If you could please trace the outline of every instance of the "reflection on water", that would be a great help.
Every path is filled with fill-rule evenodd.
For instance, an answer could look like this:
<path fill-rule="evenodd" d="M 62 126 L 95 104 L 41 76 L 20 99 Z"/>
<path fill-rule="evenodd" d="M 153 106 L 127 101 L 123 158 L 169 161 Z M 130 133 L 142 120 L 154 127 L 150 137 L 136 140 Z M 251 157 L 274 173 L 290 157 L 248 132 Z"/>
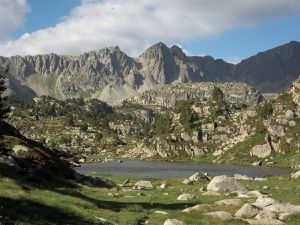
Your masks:
<path fill-rule="evenodd" d="M 237 174 L 247 175 L 251 177 L 262 177 L 266 175 L 286 175 L 291 173 L 293 169 L 277 168 L 265 168 L 261 167 L 241 166 L 236 165 L 216 164 L 200 164 L 189 162 L 166 162 L 154 161 L 132 160 L 124 160 L 123 163 L 116 162 L 100 163 L 91 163 L 82 165 L 82 167 L 76 168 L 76 171 L 83 173 L 89 173 L 93 172 L 112 175 L 132 177 L 139 177 L 162 178 L 182 178 L 187 177 L 191 175 L 196 172 L 207 173 L 211 176 L 222 175 L 234 176 L 232 175 Z"/>

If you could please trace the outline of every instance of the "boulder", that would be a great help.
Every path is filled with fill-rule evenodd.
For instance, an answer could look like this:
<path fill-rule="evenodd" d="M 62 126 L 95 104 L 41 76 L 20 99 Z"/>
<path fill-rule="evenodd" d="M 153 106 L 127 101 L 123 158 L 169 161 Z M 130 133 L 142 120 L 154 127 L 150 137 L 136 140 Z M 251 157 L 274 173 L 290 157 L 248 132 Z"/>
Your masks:
<path fill-rule="evenodd" d="M 259 220 L 253 219 L 245 219 L 245 220 L 248 224 L 255 225 L 283 225 L 284 223 L 282 221 L 274 219 L 270 220 L 266 219 Z"/>
<path fill-rule="evenodd" d="M 185 133 L 181 133 L 181 137 L 184 141 L 188 141 L 187 142 L 191 140 L 191 138 L 188 133 L 184 132 Z"/>
<path fill-rule="evenodd" d="M 188 179 L 184 179 L 184 181 L 182 183 L 186 185 L 192 185 L 193 183 L 194 182 Z"/>
<path fill-rule="evenodd" d="M 271 220 L 276 219 L 276 214 L 273 212 L 266 210 L 264 210 L 262 211 L 255 216 L 255 219 L 260 220 Z"/>
<path fill-rule="evenodd" d="M 288 213 L 292 214 L 296 213 L 300 213 L 300 205 L 285 204 L 279 203 L 275 203 L 270 205 L 269 205 L 264 208 L 266 210 L 267 210 L 278 213 Z"/>
<path fill-rule="evenodd" d="M 202 214 L 204 215 L 219 219 L 225 221 L 232 220 L 233 218 L 231 214 L 227 212 L 223 211 L 218 211 L 214 212 L 211 212 Z"/>
<path fill-rule="evenodd" d="M 296 172 L 291 175 L 291 178 L 298 179 L 300 178 L 300 170 Z"/>
<path fill-rule="evenodd" d="M 133 186 L 137 189 L 151 189 L 153 188 L 153 184 L 149 181 L 146 181 L 142 180 L 140 181 L 139 181 Z"/>
<path fill-rule="evenodd" d="M 294 116 L 294 112 L 291 110 L 287 110 L 285 114 L 285 117 L 288 119 L 292 119 Z"/>
<path fill-rule="evenodd" d="M 243 218 L 249 218 L 253 217 L 259 213 L 260 211 L 260 209 L 255 206 L 248 203 L 247 203 L 243 205 L 235 214 L 236 217 Z"/>
<path fill-rule="evenodd" d="M 195 205 L 195 206 L 184 209 L 182 212 L 189 213 L 192 211 L 197 211 L 202 210 L 208 206 L 207 204 L 198 204 L 200 205 Z"/>
<path fill-rule="evenodd" d="M 267 143 L 262 145 L 257 145 L 253 147 L 252 148 L 250 152 L 250 155 L 253 156 L 257 156 L 259 158 L 264 158 L 270 155 L 272 150 L 269 144 Z"/>
<path fill-rule="evenodd" d="M 167 219 L 164 223 L 164 225 L 186 225 L 184 222 L 176 219 Z"/>
<path fill-rule="evenodd" d="M 237 206 L 243 203 L 242 202 L 240 199 L 223 199 L 225 200 L 220 200 L 215 202 L 214 204 L 220 206 Z"/>
<path fill-rule="evenodd" d="M 197 181 L 195 182 L 202 180 L 210 180 L 210 178 L 207 173 L 202 174 L 198 172 L 189 177 L 189 180 L 192 181 Z"/>
<path fill-rule="evenodd" d="M 267 206 L 271 205 L 275 203 L 275 200 L 269 197 L 265 196 L 259 196 L 255 202 L 254 205 L 257 207 L 261 208 L 265 208 Z"/>
<path fill-rule="evenodd" d="M 223 191 L 245 191 L 246 189 L 244 186 L 239 183 L 236 179 L 232 177 L 228 177 L 224 175 L 220 176 L 218 176 L 214 177 L 208 185 L 207 188 L 208 191 L 216 191 L 214 192 Z"/>
<path fill-rule="evenodd" d="M 15 145 L 12 149 L 16 156 L 17 154 L 17 156 L 23 153 L 27 153 L 29 151 L 28 147 L 27 147 L 23 145 Z"/>
<path fill-rule="evenodd" d="M 188 194 L 182 194 L 178 196 L 177 200 L 183 201 L 187 201 L 193 199 L 194 197 L 194 195 Z"/>

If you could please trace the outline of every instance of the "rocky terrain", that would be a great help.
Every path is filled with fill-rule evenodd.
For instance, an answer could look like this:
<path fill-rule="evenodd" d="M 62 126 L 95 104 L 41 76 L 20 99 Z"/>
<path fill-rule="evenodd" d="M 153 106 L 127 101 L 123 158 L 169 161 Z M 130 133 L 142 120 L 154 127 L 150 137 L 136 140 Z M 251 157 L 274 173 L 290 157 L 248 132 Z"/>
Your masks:
<path fill-rule="evenodd" d="M 98 100 L 90 100 L 86 101 L 82 99 L 61 101 L 50 97 L 42 97 L 26 102 L 12 102 L 13 110 L 9 121 L 21 131 L 25 136 L 39 141 L 52 148 L 81 154 L 89 160 L 95 160 L 102 161 L 111 158 L 130 157 L 155 159 L 160 158 L 166 159 L 202 161 L 292 167 L 299 167 L 300 152 L 299 131 L 299 109 L 299 79 L 294 81 L 292 86 L 274 98 L 267 100 L 255 89 L 245 84 L 239 83 L 203 83 L 186 85 L 182 84 L 168 85 L 162 88 L 148 91 L 136 97 L 124 101 L 121 106 L 111 107 Z"/>
<path fill-rule="evenodd" d="M 64 99 L 72 97 L 96 98 L 112 104 L 119 104 L 125 99 L 162 85 L 179 83 L 208 82 L 246 82 L 262 92 L 276 92 L 289 86 L 292 80 L 296 79 L 300 71 L 299 61 L 300 57 L 300 43 L 295 41 L 256 55 L 247 59 L 236 65 L 228 63 L 220 59 L 216 60 L 209 56 L 187 56 L 178 46 L 168 47 L 162 43 L 158 43 L 149 48 L 137 58 L 132 58 L 128 56 L 117 47 L 113 47 L 85 53 L 79 56 L 61 56 L 54 54 L 28 56 L 0 57 L 0 64 L 10 64 L 9 87 L 9 94 L 14 94 L 23 98 L 32 98 L 36 96 L 47 95 L 60 99 Z"/>
<path fill-rule="evenodd" d="M 200 82 L 202 83 L 183 84 L 167 85 L 147 91 L 139 95 L 128 100 L 133 103 L 142 105 L 147 106 L 164 106 L 170 108 L 175 107 L 176 102 L 181 101 L 186 101 L 192 99 L 196 99 L 201 102 L 206 101 L 212 97 L 213 89 L 216 87 L 220 89 L 224 94 L 224 101 L 230 104 L 243 104 L 247 106 L 255 106 L 264 101 L 264 97 L 260 92 L 244 83 L 214 83 Z"/>

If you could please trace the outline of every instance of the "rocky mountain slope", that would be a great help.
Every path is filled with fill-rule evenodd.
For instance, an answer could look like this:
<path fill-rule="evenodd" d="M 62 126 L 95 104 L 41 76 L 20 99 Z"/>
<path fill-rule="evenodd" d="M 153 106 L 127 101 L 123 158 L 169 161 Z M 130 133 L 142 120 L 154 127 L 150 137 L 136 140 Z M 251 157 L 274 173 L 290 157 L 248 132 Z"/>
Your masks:
<path fill-rule="evenodd" d="M 162 43 L 155 44 L 138 57 L 134 58 L 129 57 L 117 47 L 106 48 L 96 51 L 91 51 L 79 56 L 61 56 L 53 54 L 30 56 L 15 56 L 8 58 L 0 57 L 0 64 L 10 63 L 9 90 L 10 94 L 15 94 L 24 98 L 31 98 L 37 95 L 48 95 L 60 99 L 72 97 L 97 98 L 112 104 L 121 103 L 124 99 L 132 97 L 147 90 L 167 84 L 202 82 L 212 82 L 243 81 L 257 88 L 263 92 L 274 92 L 286 87 L 295 79 L 300 72 L 300 43 L 295 41 L 249 58 L 236 65 L 228 63 L 220 59 L 216 60 L 209 56 L 202 57 L 196 56 L 187 56 L 178 46 L 168 47 Z"/>
<path fill-rule="evenodd" d="M 16 103 L 12 103 L 13 110 L 9 120 L 27 137 L 43 142 L 47 146 L 78 153 L 94 160 L 117 157 L 159 158 L 185 160 L 189 159 L 198 161 L 225 162 L 244 164 L 254 163 L 258 164 L 291 167 L 299 167 L 300 151 L 299 127 L 300 123 L 300 89 L 299 80 L 294 81 L 292 86 L 273 99 L 264 100 L 259 92 L 245 84 L 237 83 L 206 83 L 185 85 L 181 84 L 167 85 L 160 89 L 154 89 L 146 92 L 140 96 L 125 101 L 121 106 L 110 107 L 98 100 L 83 100 L 77 99 L 61 101 L 49 97 L 37 98 L 33 101 Z M 70 112 L 73 116 L 70 122 Z"/>
<path fill-rule="evenodd" d="M 128 100 L 129 101 L 136 104 L 146 105 L 148 106 L 155 105 L 169 107 L 174 107 L 177 101 L 186 101 L 190 99 L 196 99 L 199 101 L 205 101 L 211 98 L 213 93 L 213 89 L 217 87 L 224 93 L 224 99 L 227 103 L 238 104 L 244 104 L 248 106 L 257 105 L 263 101 L 264 99 L 260 92 L 255 89 L 244 83 L 216 83 L 200 82 L 202 83 L 182 84 L 164 85 L 164 86 L 147 91 L 143 93 Z"/>

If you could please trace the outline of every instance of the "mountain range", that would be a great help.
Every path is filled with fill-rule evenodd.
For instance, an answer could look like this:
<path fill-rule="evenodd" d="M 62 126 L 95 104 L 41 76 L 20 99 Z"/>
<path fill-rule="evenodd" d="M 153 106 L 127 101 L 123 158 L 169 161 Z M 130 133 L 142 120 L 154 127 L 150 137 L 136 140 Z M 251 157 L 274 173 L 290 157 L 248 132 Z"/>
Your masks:
<path fill-rule="evenodd" d="M 10 64 L 8 94 L 14 94 L 23 98 L 31 98 L 41 95 L 48 95 L 60 99 L 72 97 L 97 98 L 112 104 L 121 103 L 124 99 L 132 97 L 151 89 L 168 84 L 203 82 L 244 82 L 256 88 L 262 92 L 277 92 L 289 86 L 300 74 L 300 42 L 293 41 L 286 44 L 258 54 L 242 61 L 235 65 L 220 59 L 215 59 L 210 56 L 187 56 L 182 49 L 175 45 L 170 48 L 162 43 L 154 44 L 138 57 L 134 58 L 130 57 L 120 50 L 118 46 L 88 52 L 78 56 L 68 56 L 52 54 L 25 56 L 0 57 L 0 64 Z"/>

